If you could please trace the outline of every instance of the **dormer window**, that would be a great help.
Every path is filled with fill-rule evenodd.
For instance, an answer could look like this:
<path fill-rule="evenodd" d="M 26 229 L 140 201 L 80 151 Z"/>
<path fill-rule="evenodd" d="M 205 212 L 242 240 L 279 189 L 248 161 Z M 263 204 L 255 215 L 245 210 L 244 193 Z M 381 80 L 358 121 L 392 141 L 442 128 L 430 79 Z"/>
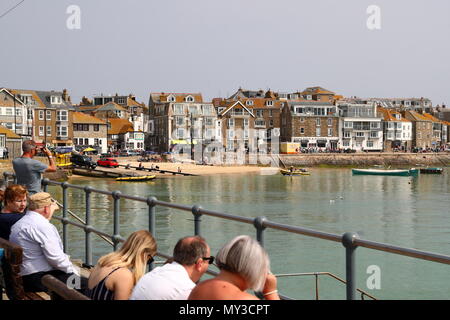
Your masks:
<path fill-rule="evenodd" d="M 253 105 L 253 100 L 247 100 L 246 103 L 246 105 L 251 106 Z"/>
<path fill-rule="evenodd" d="M 186 97 L 185 100 L 187 102 L 194 102 L 195 100 L 193 96 L 190 95 Z"/>
<path fill-rule="evenodd" d="M 307 97 L 307 100 L 312 100 L 312 95 L 307 95 L 306 99 Z"/>
<path fill-rule="evenodd" d="M 169 95 L 167 99 L 168 102 L 175 102 L 175 97 L 173 95 Z"/>
<path fill-rule="evenodd" d="M 266 106 L 273 106 L 273 101 L 272 100 L 268 100 L 267 102 L 266 100 Z"/>
<path fill-rule="evenodd" d="M 59 96 L 51 96 L 51 104 L 61 104 L 61 97 Z"/>

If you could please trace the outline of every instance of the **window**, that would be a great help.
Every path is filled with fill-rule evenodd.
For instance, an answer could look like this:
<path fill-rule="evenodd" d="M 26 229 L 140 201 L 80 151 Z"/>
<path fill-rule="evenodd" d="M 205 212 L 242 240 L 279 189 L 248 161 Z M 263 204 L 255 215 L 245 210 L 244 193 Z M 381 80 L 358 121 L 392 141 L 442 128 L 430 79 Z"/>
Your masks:
<path fill-rule="evenodd" d="M 68 110 L 60 110 L 62 111 L 57 111 L 57 121 L 66 121 L 68 120 L 67 111 Z"/>
<path fill-rule="evenodd" d="M 316 136 L 319 137 L 321 136 L 321 129 L 320 128 L 316 128 Z"/>
<path fill-rule="evenodd" d="M 228 119 L 228 127 L 234 127 L 235 121 L 234 123 L 234 119 Z"/>
<path fill-rule="evenodd" d="M 43 110 L 39 110 L 39 120 L 44 120 L 44 111 Z"/>
<path fill-rule="evenodd" d="M 193 115 L 197 115 L 199 114 L 198 109 L 199 108 L 195 105 L 193 106 L 189 106 L 189 113 Z"/>
<path fill-rule="evenodd" d="M 57 136 L 63 137 L 67 137 L 67 126 L 57 126 Z"/>
<path fill-rule="evenodd" d="M 320 126 L 321 124 L 320 118 L 316 118 L 316 126 Z"/>
<path fill-rule="evenodd" d="M 193 97 L 189 95 L 189 97 L 188 95 L 185 99 L 186 102 L 194 102 L 194 98 Z"/>
<path fill-rule="evenodd" d="M 78 145 L 78 139 L 77 138 L 73 138 L 73 143 L 74 145 Z"/>
<path fill-rule="evenodd" d="M 269 110 L 269 117 L 273 117 L 273 110 Z"/>
<path fill-rule="evenodd" d="M 328 136 L 332 136 L 332 128 L 328 128 L 327 132 L 328 130 Z"/>
<path fill-rule="evenodd" d="M 327 121 L 328 126 L 332 126 L 332 119 L 330 118 L 328 118 Z"/>
<path fill-rule="evenodd" d="M 51 96 L 51 104 L 61 104 L 61 97 L 59 96 Z"/>
<path fill-rule="evenodd" d="M 239 108 L 234 108 L 233 110 L 233 114 L 236 115 L 243 115 L 243 109 Z"/>
<path fill-rule="evenodd" d="M 13 114 L 13 108 L 6 108 L 6 115 L 8 115 L 12 116 Z"/>
<path fill-rule="evenodd" d="M 21 109 L 17 108 L 16 109 L 16 116 L 21 116 L 22 114 Z"/>
<path fill-rule="evenodd" d="M 344 128 L 353 128 L 353 123 L 349 121 L 344 121 Z"/>
<path fill-rule="evenodd" d="M 244 127 L 248 127 L 249 125 L 249 119 L 244 119 Z"/>
<path fill-rule="evenodd" d="M 305 108 L 300 107 L 296 108 L 296 113 L 304 113 L 304 109 Z"/>
<path fill-rule="evenodd" d="M 263 111 L 265 110 L 258 109 L 256 111 L 255 109 L 256 115 L 256 117 L 263 117 Z"/>
<path fill-rule="evenodd" d="M 345 131 L 344 134 L 344 138 L 351 138 L 351 135 L 350 131 Z"/>
<path fill-rule="evenodd" d="M 349 147 L 350 145 L 350 141 L 343 141 L 343 146 L 345 147 Z"/>
<path fill-rule="evenodd" d="M 272 100 L 268 100 L 267 102 L 266 100 L 266 106 L 273 106 L 273 101 Z"/>
<path fill-rule="evenodd" d="M 369 148 L 373 148 L 373 144 L 374 146 L 373 141 L 369 141 L 371 140 L 367 141 L 366 147 L 367 146 Z"/>
<path fill-rule="evenodd" d="M 93 125 L 94 131 L 99 131 L 99 124 L 95 124 Z"/>
<path fill-rule="evenodd" d="M 179 114 L 184 114 L 183 109 L 183 105 L 181 104 L 174 104 L 173 106 L 173 110 L 174 114 L 181 115 Z"/>
<path fill-rule="evenodd" d="M 379 129 L 380 127 L 380 122 L 371 122 L 370 128 L 371 127 L 373 129 Z M 390 125 L 390 122 L 389 123 Z"/>
<path fill-rule="evenodd" d="M 27 112 L 27 118 L 28 120 L 32 120 L 33 118 L 33 113 L 31 109 L 28 109 Z"/>
<path fill-rule="evenodd" d="M 89 145 L 89 142 L 88 138 L 85 138 L 84 141 L 84 145 Z"/>
<path fill-rule="evenodd" d="M 52 127 L 51 126 L 47 126 L 47 130 L 46 128 L 47 132 L 47 136 L 51 136 L 52 134 Z"/>
<path fill-rule="evenodd" d="M 172 95 L 170 95 L 167 99 L 168 102 L 174 102 L 175 101 L 175 97 Z"/>
<path fill-rule="evenodd" d="M 176 125 L 178 126 L 181 126 L 185 124 L 185 117 L 181 116 L 177 116 L 175 117 L 176 121 Z"/>
<path fill-rule="evenodd" d="M 255 127 L 258 126 L 265 126 L 265 120 L 255 120 Z"/>
<path fill-rule="evenodd" d="M 233 151 L 234 149 L 234 141 L 232 140 L 227 140 L 227 150 L 229 151 Z"/>
<path fill-rule="evenodd" d="M 304 134 L 305 133 L 305 129 L 303 128 L 304 127 L 300 128 L 300 134 Z"/>
<path fill-rule="evenodd" d="M 378 132 L 376 131 L 371 131 L 370 134 L 370 138 L 378 138 Z"/>
<path fill-rule="evenodd" d="M 251 106 L 254 104 L 253 101 L 254 100 L 247 100 L 246 103 L 246 105 Z"/>
<path fill-rule="evenodd" d="M 44 136 L 44 126 L 39 126 L 39 136 Z"/>
<path fill-rule="evenodd" d="M 74 124 L 73 127 L 73 131 L 78 131 L 78 124 Z"/>
<path fill-rule="evenodd" d="M 117 101 L 118 104 L 125 104 L 125 98 L 118 98 Z"/>
<path fill-rule="evenodd" d="M 176 134 L 177 138 L 181 138 L 180 139 L 184 138 L 185 132 L 184 128 L 177 128 Z"/>
<path fill-rule="evenodd" d="M 274 120 L 269 120 L 269 126 L 273 127 L 274 125 Z"/>
<path fill-rule="evenodd" d="M 5 125 L 4 125 L 7 129 L 12 130 L 13 128 L 13 123 L 5 123 Z"/>
<path fill-rule="evenodd" d="M 214 122 L 214 118 L 208 117 L 206 118 L 205 119 L 205 125 L 210 126 L 212 126 Z"/>
<path fill-rule="evenodd" d="M 234 139 L 235 135 L 234 130 L 230 129 L 229 131 L 228 129 L 228 139 Z"/>
<path fill-rule="evenodd" d="M 48 110 L 46 112 L 46 120 L 51 120 L 51 112 L 52 111 Z"/>
<path fill-rule="evenodd" d="M 364 132 L 356 132 L 356 137 L 364 137 L 364 135 L 365 137 Z"/>

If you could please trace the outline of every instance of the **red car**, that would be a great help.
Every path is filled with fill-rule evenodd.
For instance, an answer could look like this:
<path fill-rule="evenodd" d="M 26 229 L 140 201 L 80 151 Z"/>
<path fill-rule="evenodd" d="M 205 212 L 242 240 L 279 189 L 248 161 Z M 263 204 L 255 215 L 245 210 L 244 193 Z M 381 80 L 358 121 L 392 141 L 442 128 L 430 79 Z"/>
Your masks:
<path fill-rule="evenodd" d="M 97 163 L 98 166 L 111 167 L 118 167 L 119 165 L 116 159 L 112 158 L 102 158 L 98 160 Z"/>

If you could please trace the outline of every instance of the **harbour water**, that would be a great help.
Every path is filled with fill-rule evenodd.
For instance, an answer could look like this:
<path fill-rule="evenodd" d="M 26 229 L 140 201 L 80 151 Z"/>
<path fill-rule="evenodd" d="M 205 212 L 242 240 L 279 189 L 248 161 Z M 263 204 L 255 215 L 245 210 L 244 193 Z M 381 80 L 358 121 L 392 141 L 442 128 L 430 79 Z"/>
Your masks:
<path fill-rule="evenodd" d="M 450 255 L 450 175 L 447 167 L 442 175 L 418 175 L 420 177 L 352 176 L 350 169 L 311 169 L 311 176 L 287 177 L 280 175 L 237 174 L 190 177 L 173 177 L 138 183 L 117 182 L 111 179 L 71 178 L 70 183 L 146 197 L 150 195 L 162 200 L 189 205 L 198 204 L 205 208 L 248 217 L 266 216 L 271 221 L 304 227 L 332 233 L 357 232 L 361 238 L 417 249 Z M 357 287 L 380 299 L 450 299 L 450 266 L 362 248 L 356 249 Z M 345 279 L 345 251 L 342 244 L 274 230 L 265 229 L 265 246 L 270 256 L 272 272 L 276 274 L 310 272 L 330 272 Z M 179 210 L 157 207 L 156 232 L 159 252 L 170 253 L 179 237 L 194 234 L 193 214 Z M 239 234 L 256 235 L 255 228 L 251 225 L 202 216 L 202 234 L 211 246 L 213 256 L 226 241 Z M 128 200 L 121 200 L 121 234 L 124 238 L 134 231 L 148 227 L 148 210 L 146 204 Z M 280 278 L 278 282 L 281 293 L 296 299 L 315 299 L 315 278 L 310 276 Z M 104 195 L 92 193 L 92 226 L 112 234 L 113 208 L 111 198 Z M 321 275 L 319 285 L 319 299 L 345 299 L 345 286 L 330 277 Z M 84 258 L 84 232 L 73 226 L 69 226 L 69 244 L 68 253 L 74 258 Z M 69 208 L 83 218 L 84 192 L 69 189 Z M 94 262 L 101 255 L 112 250 L 111 246 L 93 234 Z M 380 288 L 368 287 L 367 282 L 371 274 L 367 273 L 368 267 L 376 265 L 380 271 Z M 61 201 L 62 193 L 60 187 L 49 187 L 50 191 Z"/>

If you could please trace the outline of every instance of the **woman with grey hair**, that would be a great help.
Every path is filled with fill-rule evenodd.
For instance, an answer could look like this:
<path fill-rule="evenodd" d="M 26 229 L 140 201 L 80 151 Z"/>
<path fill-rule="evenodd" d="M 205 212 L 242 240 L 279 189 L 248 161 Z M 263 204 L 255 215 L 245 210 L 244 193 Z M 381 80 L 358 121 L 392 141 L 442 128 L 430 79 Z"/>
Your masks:
<path fill-rule="evenodd" d="M 216 263 L 221 272 L 215 278 L 204 281 L 198 284 L 192 291 L 188 300 L 252 300 L 259 299 L 255 296 L 245 291 L 251 289 L 255 291 L 262 291 L 264 299 L 271 300 L 279 300 L 276 277 L 270 273 L 270 264 L 268 254 L 260 245 L 257 241 L 246 235 L 236 236 L 223 247 L 219 251 L 216 258 Z"/>

